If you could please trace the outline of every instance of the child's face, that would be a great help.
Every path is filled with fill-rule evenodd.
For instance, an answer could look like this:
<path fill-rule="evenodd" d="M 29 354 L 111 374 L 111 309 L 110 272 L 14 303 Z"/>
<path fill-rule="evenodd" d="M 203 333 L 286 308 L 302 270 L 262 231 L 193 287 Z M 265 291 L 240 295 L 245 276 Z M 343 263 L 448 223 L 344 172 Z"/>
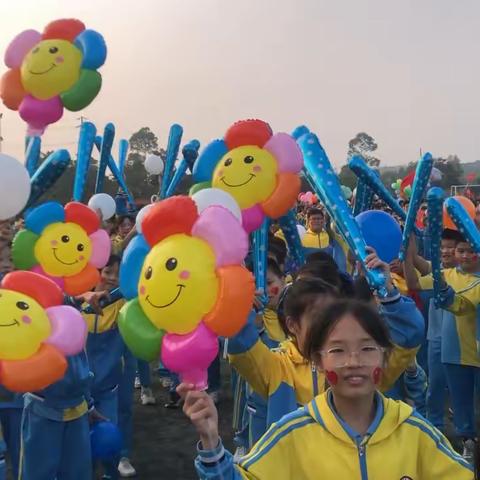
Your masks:
<path fill-rule="evenodd" d="M 131 219 L 127 217 L 122 220 L 122 221 L 119 227 L 119 234 L 122 236 L 127 236 L 133 227 L 133 223 Z"/>
<path fill-rule="evenodd" d="M 284 279 L 279 277 L 269 269 L 267 271 L 267 293 L 269 300 L 268 307 L 274 309 L 277 307 L 279 298 L 282 291 L 285 285 Z"/>
<path fill-rule="evenodd" d="M 441 258 L 442 264 L 444 268 L 451 268 L 456 265 L 455 252 L 456 245 L 456 241 L 452 239 L 441 239 Z"/>
<path fill-rule="evenodd" d="M 113 265 L 107 266 L 102 269 L 101 274 L 101 280 L 99 284 L 99 290 L 111 290 L 117 288 L 119 284 L 119 263 L 114 263 Z"/>
<path fill-rule="evenodd" d="M 455 252 L 455 258 L 457 263 L 462 269 L 464 271 L 468 273 L 474 273 L 479 270 L 480 266 L 478 256 L 473 250 L 469 243 L 465 242 L 459 242 L 456 247 Z"/>
<path fill-rule="evenodd" d="M 334 372 L 335 381 L 328 380 L 335 394 L 350 399 L 359 398 L 373 393 L 380 378 L 380 373 L 385 366 L 385 354 L 375 341 L 362 327 L 355 317 L 348 315 L 339 320 L 329 335 L 319 355 L 320 368 L 326 372 L 327 378 Z"/>

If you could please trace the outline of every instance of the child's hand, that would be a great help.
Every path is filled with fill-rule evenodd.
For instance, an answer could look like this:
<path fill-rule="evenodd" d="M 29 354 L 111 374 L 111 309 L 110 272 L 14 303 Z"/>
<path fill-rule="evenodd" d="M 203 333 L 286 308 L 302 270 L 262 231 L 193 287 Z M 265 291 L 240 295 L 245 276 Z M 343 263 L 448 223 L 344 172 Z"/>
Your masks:
<path fill-rule="evenodd" d="M 218 424 L 218 413 L 213 401 L 206 391 L 197 391 L 192 384 L 181 383 L 177 388 L 177 392 L 184 401 L 183 412 L 189 418 L 199 434 L 203 449 L 210 450 L 215 449 L 219 443 Z"/>
<path fill-rule="evenodd" d="M 91 291 L 75 297 L 75 299 L 89 304 L 97 315 L 103 315 L 103 311 L 99 302 L 104 299 L 109 301 L 110 295 L 108 291 Z"/>
<path fill-rule="evenodd" d="M 97 422 L 110 421 L 100 413 L 97 409 L 93 408 L 88 414 L 88 419 L 90 424 L 92 424 Z"/>
<path fill-rule="evenodd" d="M 367 269 L 371 270 L 375 269 L 379 269 L 385 276 L 386 280 L 386 285 L 387 291 L 391 292 L 394 288 L 393 283 L 391 277 L 390 268 L 387 263 L 382 261 L 378 256 L 375 250 L 371 247 L 367 247 L 367 252 L 369 252 L 365 260 L 365 265 Z"/>
<path fill-rule="evenodd" d="M 260 289 L 255 291 L 255 295 L 253 303 L 254 303 L 254 308 L 258 311 L 260 311 L 264 309 L 263 298 L 264 293 L 262 289 Z"/>

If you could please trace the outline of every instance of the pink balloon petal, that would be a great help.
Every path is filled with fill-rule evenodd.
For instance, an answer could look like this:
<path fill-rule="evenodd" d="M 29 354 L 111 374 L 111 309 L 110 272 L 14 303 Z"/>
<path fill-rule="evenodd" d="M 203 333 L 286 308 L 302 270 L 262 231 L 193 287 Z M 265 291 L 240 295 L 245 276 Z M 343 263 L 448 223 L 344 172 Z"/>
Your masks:
<path fill-rule="evenodd" d="M 297 173 L 303 168 L 303 158 L 300 150 L 294 138 L 285 133 L 278 133 L 273 135 L 263 148 L 269 151 L 277 160 L 280 172 L 286 172 Z"/>
<path fill-rule="evenodd" d="M 209 243 L 215 251 L 217 267 L 242 263 L 248 252 L 248 237 L 246 233 L 235 216 L 228 210 L 221 206 L 215 205 L 206 208 L 201 214 L 199 218 L 192 228 L 192 234 L 203 239 Z"/>
<path fill-rule="evenodd" d="M 64 281 L 63 277 L 58 277 L 52 276 L 46 273 L 40 265 L 37 265 L 30 269 L 30 271 L 31 271 L 39 274 L 51 280 L 59 286 L 62 290 L 63 292 L 64 288 Z"/>
<path fill-rule="evenodd" d="M 50 320 L 52 328 L 52 332 L 46 343 L 50 344 L 56 347 L 67 356 L 78 354 L 84 349 L 87 336 L 87 325 L 80 313 L 73 307 L 63 305 L 46 309 L 47 314 Z"/>
<path fill-rule="evenodd" d="M 110 256 L 111 250 L 111 242 L 110 238 L 108 234 L 105 230 L 98 230 L 89 236 L 92 243 L 92 253 L 89 262 L 97 268 L 103 268 L 106 264 Z"/>
<path fill-rule="evenodd" d="M 27 122 L 30 128 L 34 130 L 44 130 L 46 126 L 59 120 L 63 114 L 63 106 L 60 97 L 56 96 L 46 100 L 40 100 L 29 95 L 24 98 L 19 107 L 19 113 L 22 119 Z"/>
<path fill-rule="evenodd" d="M 242 211 L 242 221 L 243 227 L 248 234 L 252 232 L 260 227 L 262 223 L 264 218 L 264 214 L 260 206 L 258 204 Z"/>
<path fill-rule="evenodd" d="M 7 67 L 12 68 L 20 68 L 25 57 L 30 50 L 43 39 L 40 33 L 31 29 L 30 30 L 26 30 L 17 35 L 10 43 L 7 48 L 4 55 L 4 61 Z"/>

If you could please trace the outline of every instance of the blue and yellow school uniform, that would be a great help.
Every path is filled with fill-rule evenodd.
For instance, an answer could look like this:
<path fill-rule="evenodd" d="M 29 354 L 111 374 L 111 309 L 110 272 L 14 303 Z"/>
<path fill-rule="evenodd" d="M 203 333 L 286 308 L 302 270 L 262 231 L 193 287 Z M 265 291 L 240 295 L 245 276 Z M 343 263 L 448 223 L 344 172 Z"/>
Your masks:
<path fill-rule="evenodd" d="M 331 392 L 327 391 L 302 408 L 286 416 L 270 428 L 248 455 L 242 458 L 238 465 L 234 465 L 232 457 L 220 443 L 216 450 L 200 451 L 195 463 L 199 478 L 213 480 L 219 479 L 282 480 L 299 479 L 306 480 L 329 479 L 366 480 L 372 479 L 474 480 L 473 468 L 457 454 L 443 435 L 405 403 L 386 398 L 377 392 L 375 400 L 376 410 L 373 421 L 364 436 L 360 435 L 345 423 L 336 412 Z"/>
<path fill-rule="evenodd" d="M 6 445 L 3 438 L 2 428 L 0 424 L 0 480 L 6 480 L 6 463 L 5 459 Z"/>
<path fill-rule="evenodd" d="M 37 480 L 61 478 L 65 480 L 84 480 L 90 478 L 92 472 L 88 414 L 88 407 L 91 402 L 89 389 L 91 380 L 91 375 L 86 354 L 82 353 L 67 358 L 68 366 L 64 379 L 39 392 L 26 394 L 22 423 L 22 439 L 20 469 L 20 480 Z"/>
<path fill-rule="evenodd" d="M 251 320 L 239 334 L 229 340 L 229 358 L 232 365 L 259 395 L 267 400 L 267 427 L 284 415 L 311 401 L 316 395 L 324 390 L 325 380 L 323 373 L 317 371 L 299 352 L 294 342 L 290 340 L 283 343 L 275 350 L 270 350 L 259 338 L 258 331 Z M 395 344 L 380 385 L 382 391 L 388 390 L 411 362 L 415 359 L 416 352 L 424 336 L 424 321 L 415 304 L 411 299 L 399 295 L 395 290 L 390 296 L 383 300 L 381 311 L 389 327 L 391 336 Z"/>
<path fill-rule="evenodd" d="M 327 248 L 330 244 L 330 238 L 327 232 L 323 231 L 319 233 L 314 232 L 308 229 L 304 235 L 302 239 L 302 246 L 306 248 L 321 249 Z"/>
<path fill-rule="evenodd" d="M 125 300 L 119 300 L 103 309 L 103 315 L 89 314 L 83 314 L 88 327 L 88 335 L 86 348 L 90 369 L 94 375 L 91 387 L 91 394 L 95 408 L 102 415 L 114 423 L 118 424 L 118 388 L 122 375 L 122 362 L 125 346 L 117 326 L 117 320 L 120 310 L 124 304 Z M 118 459 L 104 463 L 106 473 L 112 479 L 118 478 Z"/>

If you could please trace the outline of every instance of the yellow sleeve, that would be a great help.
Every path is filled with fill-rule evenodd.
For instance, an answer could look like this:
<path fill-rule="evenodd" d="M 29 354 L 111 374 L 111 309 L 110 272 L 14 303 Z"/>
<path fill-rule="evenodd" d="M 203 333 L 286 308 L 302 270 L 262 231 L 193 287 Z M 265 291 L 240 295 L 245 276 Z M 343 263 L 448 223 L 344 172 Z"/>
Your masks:
<path fill-rule="evenodd" d="M 455 315 L 462 316 L 470 314 L 475 313 L 480 302 L 480 283 L 475 283 L 472 287 L 468 289 L 462 290 L 456 293 L 454 299 L 453 304 L 448 307 L 448 310 L 455 314 Z"/>
<path fill-rule="evenodd" d="M 269 338 L 277 342 L 282 342 L 286 340 L 285 334 L 280 325 L 277 314 L 276 312 L 270 309 L 265 309 L 263 316 L 263 322 Z"/>
<path fill-rule="evenodd" d="M 279 352 L 271 351 L 259 338 L 253 346 L 245 352 L 229 355 L 229 360 L 232 365 L 253 389 L 253 390 L 266 399 L 271 391 L 278 386 L 279 383 L 284 376 L 284 363 Z"/>
<path fill-rule="evenodd" d="M 394 347 L 388 359 L 387 365 L 383 373 L 379 386 L 379 391 L 385 392 L 391 389 L 396 381 L 403 373 L 410 364 L 415 360 L 419 347 L 415 348 L 404 348 L 394 344 Z"/>
<path fill-rule="evenodd" d="M 425 275 L 427 276 L 419 277 L 418 280 L 420 290 L 432 290 L 433 288 L 433 276 L 431 275 Z"/>

